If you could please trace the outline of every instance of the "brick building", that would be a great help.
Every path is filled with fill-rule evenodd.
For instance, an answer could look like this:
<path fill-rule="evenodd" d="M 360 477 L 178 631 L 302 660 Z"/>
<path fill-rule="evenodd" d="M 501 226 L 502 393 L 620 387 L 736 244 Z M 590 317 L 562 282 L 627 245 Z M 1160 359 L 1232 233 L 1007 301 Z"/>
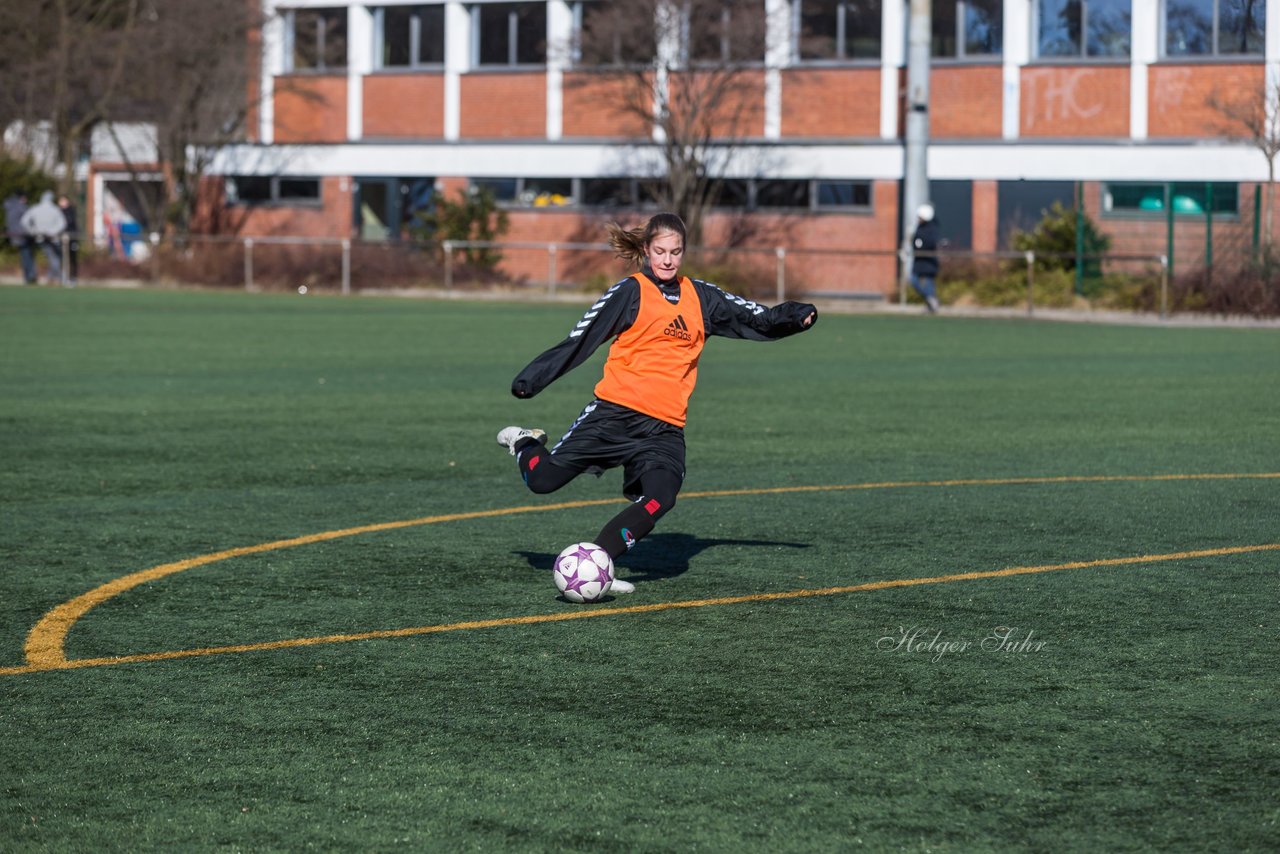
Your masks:
<path fill-rule="evenodd" d="M 599 240 L 604 219 L 640 222 L 638 186 L 653 172 L 654 127 L 615 110 L 619 83 L 579 50 L 583 22 L 607 0 L 562 0 L 339 3 L 263 0 L 266 24 L 250 52 L 260 63 L 251 95 L 257 107 L 248 143 L 225 150 L 217 161 L 218 189 L 240 213 L 241 234 L 394 239 L 433 188 L 450 193 L 474 184 L 489 187 L 509 210 L 512 241 Z M 951 248 L 985 254 L 1007 248 L 1011 228 L 1031 226 L 1050 202 L 1080 199 L 1120 252 L 1161 254 L 1172 239 L 1179 265 L 1204 261 L 1206 220 L 1227 243 L 1246 241 L 1255 221 L 1255 194 L 1268 175 L 1266 157 L 1234 132 L 1222 105 L 1276 105 L 1280 65 L 1280 25 L 1263 0 L 934 0 L 928 165 L 930 193 Z M 723 48 L 746 60 L 740 75 L 750 106 L 738 120 L 723 205 L 708 220 L 707 241 L 731 240 L 735 222 L 749 221 L 752 245 L 810 253 L 809 287 L 841 293 L 889 292 L 895 285 L 893 250 L 900 244 L 907 3 L 900 0 L 739 0 L 721 3 Z M 759 11 L 766 23 L 758 40 L 741 54 L 733 21 Z M 867 252 L 860 263 L 822 261 L 818 251 Z M 660 44 L 653 50 L 673 49 L 696 69 L 695 51 Z"/>

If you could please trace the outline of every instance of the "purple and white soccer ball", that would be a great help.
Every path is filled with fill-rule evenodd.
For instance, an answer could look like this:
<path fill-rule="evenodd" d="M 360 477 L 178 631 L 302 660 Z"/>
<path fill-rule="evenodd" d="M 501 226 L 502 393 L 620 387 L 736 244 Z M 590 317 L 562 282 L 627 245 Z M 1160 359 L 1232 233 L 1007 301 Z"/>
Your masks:
<path fill-rule="evenodd" d="M 580 542 L 566 548 L 556 558 L 553 569 L 553 578 L 557 588 L 568 601 L 579 603 L 597 602 L 609 591 L 614 579 L 614 569 L 612 560 L 606 551 L 594 543 Z"/>

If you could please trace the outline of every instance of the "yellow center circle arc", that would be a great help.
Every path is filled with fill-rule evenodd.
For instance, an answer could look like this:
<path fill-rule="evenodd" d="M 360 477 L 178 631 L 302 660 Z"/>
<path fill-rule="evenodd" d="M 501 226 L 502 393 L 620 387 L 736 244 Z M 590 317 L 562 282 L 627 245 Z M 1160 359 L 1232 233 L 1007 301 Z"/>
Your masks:
<path fill-rule="evenodd" d="M 620 499 L 602 499 L 456 513 L 365 525 L 230 549 L 164 564 L 122 576 L 61 604 L 46 613 L 30 631 L 24 649 L 26 665 L 0 668 L 0 675 L 155 661 L 208 655 L 260 651 L 332 643 L 411 636 L 450 631 L 520 625 L 698 607 L 772 601 L 1083 568 L 1129 565 L 1280 550 L 1280 543 L 1263 544 L 1000 569 L 932 577 L 882 581 L 865 584 L 607 608 L 578 609 L 572 611 L 369 632 L 290 639 L 260 643 L 83 659 L 67 659 L 64 644 L 71 627 L 93 608 L 140 585 L 201 566 L 232 559 L 370 533 L 459 521 L 616 504 Z M 681 493 L 681 500 L 703 498 L 908 488 L 1246 479 L 1280 479 L 1280 472 L 1143 475 L 1115 475 L 900 481 L 837 485 L 818 485 L 709 491 Z"/>

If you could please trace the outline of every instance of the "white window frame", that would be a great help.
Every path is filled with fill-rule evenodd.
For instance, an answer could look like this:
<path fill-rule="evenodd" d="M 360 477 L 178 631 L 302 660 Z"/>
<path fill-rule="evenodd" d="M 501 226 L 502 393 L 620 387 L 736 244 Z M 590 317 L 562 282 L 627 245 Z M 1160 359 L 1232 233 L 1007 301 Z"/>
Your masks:
<path fill-rule="evenodd" d="M 346 72 L 351 61 L 350 38 L 349 28 L 346 22 L 347 7 L 333 6 L 299 7 L 279 10 L 284 23 L 282 44 L 283 52 L 283 69 L 286 74 L 332 74 Z M 343 65 L 328 66 L 324 64 L 325 46 L 323 28 L 317 28 L 317 40 L 316 53 L 318 66 L 310 68 L 296 68 L 294 64 L 296 41 L 297 13 L 323 13 L 326 12 L 340 12 L 342 17 L 348 40 Z"/>
<path fill-rule="evenodd" d="M 880 7 L 879 13 L 876 18 L 878 28 L 879 50 L 875 56 L 861 57 L 850 57 L 845 55 L 846 45 L 848 38 L 848 23 L 845 4 L 840 2 L 836 11 L 836 31 L 835 35 L 836 55 L 824 57 L 802 57 L 800 43 L 802 37 L 804 0 L 789 0 L 791 11 L 790 55 L 794 64 L 801 65 L 834 64 L 853 64 L 857 63 L 878 64 L 881 60 L 885 35 L 882 27 L 884 3 L 900 2 L 897 0 L 878 0 Z M 908 19 L 904 15 L 904 22 Z"/>
<path fill-rule="evenodd" d="M 371 7 L 374 21 L 374 70 L 384 71 L 417 70 L 438 70 L 444 68 L 443 51 L 441 61 L 423 62 L 420 55 L 422 19 L 421 10 L 430 7 L 440 9 L 442 17 L 441 24 L 442 49 L 447 39 L 444 18 L 445 3 L 417 3 L 404 6 L 400 5 Z M 410 62 L 404 65 L 385 65 L 383 60 L 386 45 L 385 14 L 389 8 L 406 8 L 410 10 Z"/>
<path fill-rule="evenodd" d="M 1140 3 L 1144 0 L 1130 0 L 1130 15 L 1129 48 L 1127 53 L 1122 55 L 1088 54 L 1089 30 L 1089 8 L 1093 0 L 1081 0 L 1082 17 L 1080 29 L 1081 37 L 1078 52 L 1067 54 L 1044 54 L 1040 53 L 1041 43 L 1041 0 L 1032 0 L 1032 33 L 1031 44 L 1033 52 L 1037 59 L 1049 62 L 1061 62 L 1066 63 L 1084 61 L 1092 63 L 1103 62 L 1129 63 L 1134 51 L 1133 40 L 1132 7 L 1135 2 Z"/>
<path fill-rule="evenodd" d="M 1213 0 L 1213 10 L 1210 36 L 1212 48 L 1208 53 L 1169 53 L 1167 20 L 1169 0 L 1159 0 L 1159 20 L 1160 24 L 1159 45 L 1161 58 L 1177 61 L 1197 60 L 1201 59 L 1216 60 L 1226 59 L 1248 61 L 1260 61 L 1264 59 L 1265 44 L 1257 52 L 1247 53 L 1225 53 L 1220 50 L 1221 32 L 1221 0 Z M 1265 17 L 1262 36 L 1265 43 Z M 1263 6 L 1264 16 L 1268 5 L 1264 2 Z"/>
<path fill-rule="evenodd" d="M 548 16 L 544 17 L 543 54 L 541 61 L 533 63 L 519 61 L 520 46 L 518 37 L 519 31 L 518 18 L 512 13 L 508 18 L 508 42 L 507 49 L 508 57 L 505 63 L 481 63 L 481 12 L 484 7 L 494 5 L 519 5 L 531 7 L 542 6 L 545 14 L 546 4 L 540 0 L 504 0 L 500 3 L 473 3 L 468 7 L 471 23 L 471 66 L 472 70 L 523 69 L 546 67 L 551 46 L 547 43 L 548 39 L 547 27 L 549 23 Z"/>

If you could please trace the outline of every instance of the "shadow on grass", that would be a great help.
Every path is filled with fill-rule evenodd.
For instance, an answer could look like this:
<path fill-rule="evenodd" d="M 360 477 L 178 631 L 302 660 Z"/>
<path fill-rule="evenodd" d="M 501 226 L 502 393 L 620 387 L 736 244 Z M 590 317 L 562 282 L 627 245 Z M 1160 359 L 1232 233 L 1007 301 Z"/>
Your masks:
<path fill-rule="evenodd" d="M 676 577 L 686 572 L 693 557 L 708 549 L 718 546 L 742 546 L 802 549 L 810 544 L 764 540 L 706 538 L 684 533 L 654 533 L 635 546 L 633 550 L 616 561 L 619 576 L 633 582 L 643 582 Z M 551 571 L 556 554 L 517 550 L 516 554 L 526 559 L 531 569 Z"/>

